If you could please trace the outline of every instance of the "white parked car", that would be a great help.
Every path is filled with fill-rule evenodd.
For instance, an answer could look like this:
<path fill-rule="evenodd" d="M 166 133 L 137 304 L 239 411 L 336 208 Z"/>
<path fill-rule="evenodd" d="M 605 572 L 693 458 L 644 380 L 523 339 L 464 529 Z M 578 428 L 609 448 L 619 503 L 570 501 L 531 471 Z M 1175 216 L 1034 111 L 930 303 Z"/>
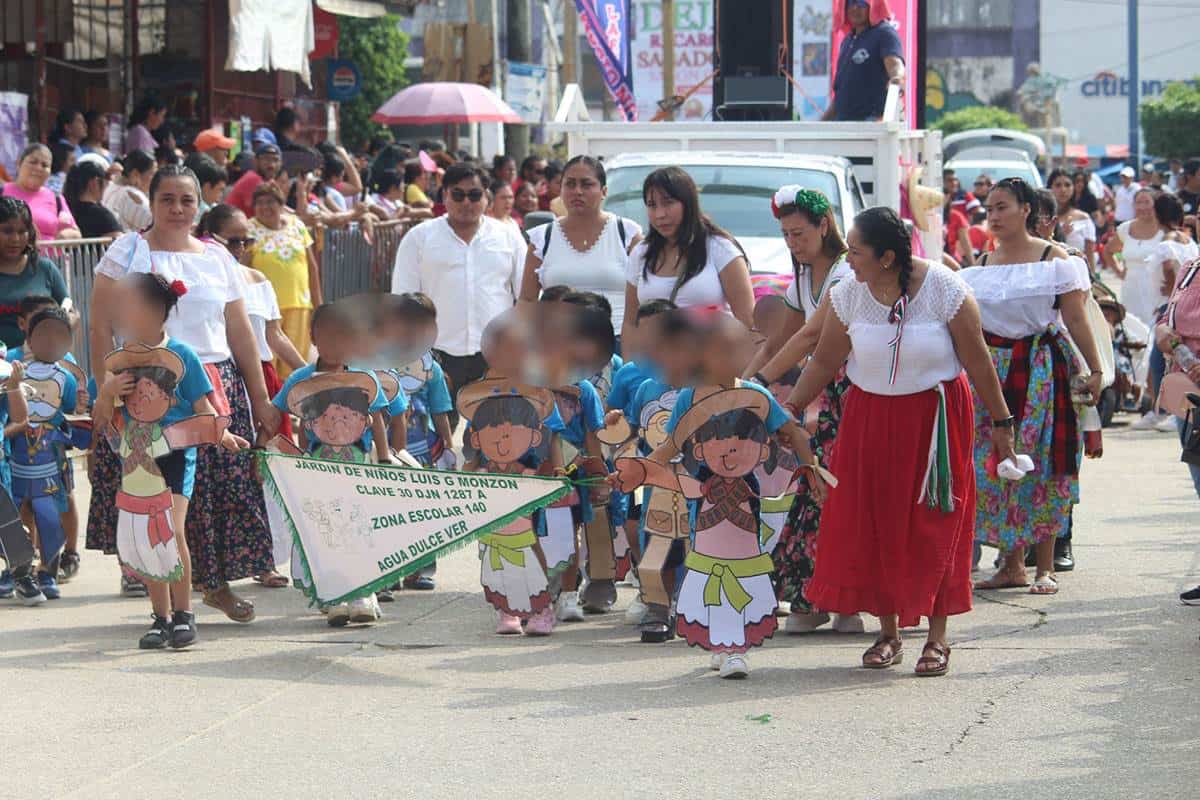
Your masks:
<path fill-rule="evenodd" d="M 753 274 L 790 274 L 792 270 L 790 256 L 770 209 L 771 198 L 780 186 L 798 184 L 824 192 L 832 201 L 835 216 L 844 231 L 848 229 L 855 215 L 864 208 L 863 196 L 849 161 L 841 157 L 795 155 L 782 153 L 706 152 L 653 152 L 640 155 L 619 155 L 605 160 L 608 179 L 607 211 L 647 224 L 641 187 L 647 175 L 658 168 L 675 165 L 688 172 L 699 186 L 702 209 L 719 225 L 735 236 L 746 251 Z"/>
<path fill-rule="evenodd" d="M 1041 174 L 1034 163 L 1022 151 L 997 147 L 964 149 L 944 164 L 947 169 L 953 169 L 963 188 L 970 192 L 976 178 L 982 174 L 988 175 L 994 183 L 1004 178 L 1020 177 L 1036 189 L 1044 186 Z"/>

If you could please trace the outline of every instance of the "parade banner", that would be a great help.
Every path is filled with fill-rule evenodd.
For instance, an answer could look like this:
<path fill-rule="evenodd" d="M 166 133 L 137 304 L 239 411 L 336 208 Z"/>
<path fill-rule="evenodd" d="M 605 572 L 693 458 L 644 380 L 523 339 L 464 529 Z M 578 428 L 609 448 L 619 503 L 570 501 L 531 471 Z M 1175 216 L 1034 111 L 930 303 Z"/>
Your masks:
<path fill-rule="evenodd" d="M 569 479 L 452 471 L 330 461 L 265 452 L 260 455 L 266 498 L 290 531 L 307 580 L 303 588 L 312 600 L 323 605 L 347 602 L 387 587 L 444 555 L 557 500 L 572 488 Z"/>
<path fill-rule="evenodd" d="M 834 0 L 819 0 L 814 2 L 796 3 L 793 19 L 792 48 L 793 61 L 792 74 L 796 84 L 794 95 L 794 117 L 798 120 L 819 120 L 828 107 L 830 98 L 831 46 L 831 34 Z"/>
<path fill-rule="evenodd" d="M 585 35 L 598 61 L 601 73 L 608 89 L 626 121 L 637 121 L 638 108 L 635 100 L 631 64 L 630 17 L 630 0 L 575 0 Z"/>

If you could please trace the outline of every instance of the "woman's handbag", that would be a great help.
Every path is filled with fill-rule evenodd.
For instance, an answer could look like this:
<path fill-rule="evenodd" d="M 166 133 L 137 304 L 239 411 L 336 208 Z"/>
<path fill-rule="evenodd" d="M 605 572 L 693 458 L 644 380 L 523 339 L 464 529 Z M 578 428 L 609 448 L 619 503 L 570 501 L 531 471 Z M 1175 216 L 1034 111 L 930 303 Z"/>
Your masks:
<path fill-rule="evenodd" d="M 1187 397 L 1191 407 L 1187 412 L 1183 438 L 1183 447 L 1180 460 L 1192 466 L 1200 466 L 1200 395 L 1190 392 Z"/>

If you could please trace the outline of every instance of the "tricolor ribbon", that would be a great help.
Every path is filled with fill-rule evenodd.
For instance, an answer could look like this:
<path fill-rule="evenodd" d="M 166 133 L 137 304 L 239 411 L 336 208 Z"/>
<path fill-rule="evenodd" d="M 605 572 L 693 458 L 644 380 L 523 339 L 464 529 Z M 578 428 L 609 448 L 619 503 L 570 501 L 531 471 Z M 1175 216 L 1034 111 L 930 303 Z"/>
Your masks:
<path fill-rule="evenodd" d="M 892 353 L 889 378 L 889 385 L 895 385 L 898 373 L 901 344 L 908 302 L 908 298 L 906 294 L 900 297 L 893 306 L 888 319 L 896 324 L 896 334 L 889 343 Z"/>
<path fill-rule="evenodd" d="M 952 474 L 950 463 L 946 398 L 944 384 L 939 384 L 936 388 L 938 401 L 928 455 L 927 468 L 919 496 L 919 502 L 924 501 L 929 508 L 939 510 L 943 513 L 953 512 L 955 507 L 953 495 Z"/>

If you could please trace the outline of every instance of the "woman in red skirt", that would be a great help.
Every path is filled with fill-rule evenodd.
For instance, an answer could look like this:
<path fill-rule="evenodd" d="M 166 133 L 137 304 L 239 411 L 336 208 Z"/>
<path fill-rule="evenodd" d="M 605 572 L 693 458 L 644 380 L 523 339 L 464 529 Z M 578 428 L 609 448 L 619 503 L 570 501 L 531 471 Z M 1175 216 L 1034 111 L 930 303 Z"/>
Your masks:
<path fill-rule="evenodd" d="M 862 656 L 862 666 L 879 670 L 902 662 L 901 627 L 914 627 L 922 616 L 929 618 L 929 636 L 916 666 L 918 676 L 937 676 L 948 672 L 947 617 L 971 610 L 972 592 L 970 579 L 975 511 L 973 402 L 964 367 L 992 415 L 996 455 L 1002 459 L 1013 455 L 1012 422 L 981 329 L 978 308 L 962 280 L 949 269 L 912 257 L 910 234 L 892 209 L 872 208 L 858 215 L 848 237 L 848 260 L 857 280 L 840 282 L 831 293 L 833 313 L 825 319 L 817 349 L 790 398 L 790 409 L 802 409 L 820 393 L 844 362 L 852 385 L 846 397 L 831 470 L 839 481 L 824 507 L 819 536 L 820 557 L 805 596 L 817 607 L 845 615 L 865 611 L 880 617 L 881 636 Z"/>

